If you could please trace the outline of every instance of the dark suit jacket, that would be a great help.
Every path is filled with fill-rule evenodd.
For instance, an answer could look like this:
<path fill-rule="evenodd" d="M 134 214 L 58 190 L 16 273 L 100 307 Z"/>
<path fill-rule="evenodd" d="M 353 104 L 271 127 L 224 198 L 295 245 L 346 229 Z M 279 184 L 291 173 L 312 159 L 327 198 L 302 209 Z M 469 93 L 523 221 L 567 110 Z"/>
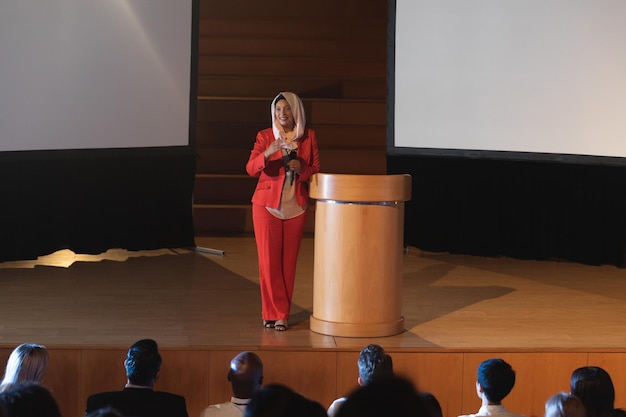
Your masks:
<path fill-rule="evenodd" d="M 126 388 L 122 391 L 106 392 L 92 395 L 87 399 L 86 414 L 108 406 L 115 408 L 126 417 L 188 417 L 185 399 L 181 396 L 165 392 L 155 391 L 151 389 L 137 388 Z"/>

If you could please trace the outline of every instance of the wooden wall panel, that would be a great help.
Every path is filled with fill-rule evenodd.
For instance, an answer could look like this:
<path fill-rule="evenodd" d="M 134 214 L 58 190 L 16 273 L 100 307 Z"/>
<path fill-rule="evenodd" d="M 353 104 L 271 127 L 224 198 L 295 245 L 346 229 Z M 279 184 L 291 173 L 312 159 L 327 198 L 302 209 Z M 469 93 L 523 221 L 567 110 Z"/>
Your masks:
<path fill-rule="evenodd" d="M 616 394 L 615 407 L 626 409 L 626 354 L 622 353 L 589 353 L 587 364 L 589 366 L 597 366 L 602 368 L 608 372 L 613 382 Z"/>
<path fill-rule="evenodd" d="M 551 353 L 514 353 L 492 352 L 490 353 L 466 353 L 463 366 L 463 414 L 474 413 L 480 408 L 480 401 L 475 393 L 476 371 L 479 364 L 484 360 L 491 358 L 501 358 L 509 363 L 516 372 L 516 383 L 511 393 L 504 399 L 503 404 L 509 411 L 525 415 L 529 417 L 540 417 L 544 415 L 544 403 L 552 395 L 561 391 L 568 391 L 569 377 L 573 369 L 586 363 L 587 353 L 569 353 L 557 352 Z"/>
<path fill-rule="evenodd" d="M 13 349 L 14 348 L 0 348 L 0 364 L 6 364 L 11 353 Z M 4 375 L 4 369 L 2 372 L 2 378 Z"/>
<path fill-rule="evenodd" d="M 215 404 L 225 402 L 231 399 L 232 393 L 230 383 L 227 379 L 227 375 L 231 359 L 241 352 L 240 350 L 228 350 L 224 351 L 210 351 L 210 358 L 209 383 L 209 402 L 206 404 Z M 254 351 L 261 359 L 263 362 L 263 357 L 258 351 Z M 264 362 L 264 368 L 266 366 Z"/>
<path fill-rule="evenodd" d="M 406 377 L 412 380 L 418 390 L 432 393 L 439 401 L 444 416 L 456 416 L 461 414 L 462 405 L 461 400 L 464 386 L 462 382 L 463 362 L 463 353 L 400 353 L 390 352 L 393 358 L 395 374 Z"/>
<path fill-rule="evenodd" d="M 199 5 L 196 134 L 198 161 L 196 172 L 200 175 L 212 175 L 223 179 L 221 189 L 231 185 L 224 175 L 242 175 L 257 130 L 269 126 L 268 102 L 280 91 L 294 91 L 304 100 L 308 126 L 315 128 L 322 125 L 326 126 L 319 144 L 323 172 L 354 174 L 386 174 L 386 165 L 387 29 L 387 1 L 342 1 L 324 0 L 292 2 L 288 7 L 272 7 L 250 0 L 234 0 L 230 2 L 214 2 L 203 0 Z M 218 202 L 194 203 L 194 224 L 197 235 L 250 235 L 251 216 L 241 208 L 251 205 L 244 199 L 250 195 L 244 189 L 237 190 L 244 203 L 222 205 Z M 359 134 L 369 127 L 378 130 L 376 134 Z"/>
<path fill-rule="evenodd" d="M 337 355 L 337 373 L 336 377 L 337 389 L 337 394 L 336 398 L 347 396 L 349 393 L 358 388 L 358 382 L 357 380 L 359 376 L 358 367 L 358 362 L 359 352 L 339 352 Z M 332 401 L 324 405 L 327 409 Z"/>
<path fill-rule="evenodd" d="M 156 389 L 173 393 L 184 396 L 186 400 L 189 416 L 198 416 L 202 410 L 209 402 L 209 398 L 207 394 L 209 387 L 209 378 L 210 370 L 209 351 L 195 350 L 161 350 L 163 361 L 160 378 L 157 382 Z"/>
<path fill-rule="evenodd" d="M 81 402 L 83 405 L 83 412 L 88 397 L 93 394 L 100 392 L 122 390 L 126 382 L 125 368 L 123 363 L 126 357 L 127 349 L 86 349 L 82 351 L 82 361 L 80 357 L 76 359 L 81 361 L 81 373 L 80 378 L 82 389 Z"/>
<path fill-rule="evenodd" d="M 265 351 L 258 352 L 264 363 L 264 384 L 277 383 L 286 385 L 305 396 L 319 402 L 326 407 L 335 399 L 337 390 L 336 381 L 336 363 L 337 353 L 333 351 L 315 351 L 305 352 Z"/>
<path fill-rule="evenodd" d="M 543 417 L 544 402 L 555 393 L 569 390 L 569 378 L 573 370 L 581 366 L 594 365 L 606 369 L 612 377 L 616 390 L 616 407 L 626 407 L 626 353 L 548 352 L 414 352 L 390 350 L 396 373 L 412 380 L 419 390 L 432 392 L 440 402 L 445 417 L 455 417 L 461 414 L 476 412 L 481 405 L 475 391 L 476 369 L 481 361 L 494 357 L 501 357 L 512 365 L 516 373 L 516 386 L 503 403 L 509 410 L 531 417 Z M 357 387 L 358 369 L 357 365 L 358 351 L 295 351 L 277 346 L 276 350 L 263 349 L 255 351 L 264 362 L 265 375 L 264 384 L 281 383 L 320 403 L 327 408 L 334 399 L 347 394 Z M 123 363 L 126 353 L 124 348 L 50 348 L 50 362 L 44 383 L 52 390 L 65 417 L 83 417 L 87 396 L 94 393 L 123 389 L 126 379 Z M 226 378 L 229 361 L 241 350 L 227 349 L 220 350 L 202 349 L 162 349 L 163 363 L 162 372 L 155 389 L 182 394 L 186 399 L 190 417 L 196 417 L 207 405 L 227 401 L 230 397 L 230 386 Z M 5 363 L 12 349 L 0 347 L 0 362 Z"/>
<path fill-rule="evenodd" d="M 411 380 L 418 390 L 430 392 L 437 398 L 441 405 L 444 416 L 456 416 L 460 414 L 461 408 L 462 376 L 463 353 L 419 353 L 395 352 L 388 350 L 393 359 L 395 373 Z M 339 352 L 337 360 L 337 397 L 345 396 L 358 387 L 358 360 L 359 352 Z"/>
<path fill-rule="evenodd" d="M 49 349 L 49 363 L 44 380 L 44 384 L 50 388 L 61 410 L 62 416 L 79 416 L 85 413 L 85 403 L 82 399 L 81 363 L 80 358 L 82 353 L 80 348 L 75 348 L 71 349 Z"/>

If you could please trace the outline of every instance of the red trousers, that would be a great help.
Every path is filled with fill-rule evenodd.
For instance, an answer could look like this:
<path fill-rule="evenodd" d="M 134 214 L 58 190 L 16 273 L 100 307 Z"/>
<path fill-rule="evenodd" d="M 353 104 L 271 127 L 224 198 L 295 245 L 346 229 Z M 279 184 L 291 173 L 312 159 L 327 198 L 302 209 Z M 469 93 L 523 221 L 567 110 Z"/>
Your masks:
<path fill-rule="evenodd" d="M 306 221 L 307 212 L 295 218 L 284 220 L 277 218 L 267 211 L 265 207 L 253 204 L 253 223 L 258 255 L 260 285 L 262 306 L 262 320 L 287 320 L 289 316 L 294 285 L 297 260 Z"/>

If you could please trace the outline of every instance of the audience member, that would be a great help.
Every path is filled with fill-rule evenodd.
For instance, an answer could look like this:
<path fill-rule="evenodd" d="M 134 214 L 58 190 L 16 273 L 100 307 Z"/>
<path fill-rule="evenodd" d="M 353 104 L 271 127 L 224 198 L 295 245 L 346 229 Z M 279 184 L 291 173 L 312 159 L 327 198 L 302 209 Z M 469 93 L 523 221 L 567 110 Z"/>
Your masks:
<path fill-rule="evenodd" d="M 299 417 L 328 417 L 326 411 L 326 410 L 322 404 L 316 401 L 310 399 L 300 395 L 300 401 L 301 405 L 299 407 Z"/>
<path fill-rule="evenodd" d="M 375 379 L 365 385 L 361 386 L 349 395 L 337 412 L 337 417 L 386 417 L 390 416 L 399 417 L 434 417 L 429 411 L 411 382 L 406 379 L 395 376 L 388 376 Z"/>
<path fill-rule="evenodd" d="M 106 407 L 96 410 L 86 415 L 86 417 L 124 417 L 118 410 L 110 406 L 106 406 Z"/>
<path fill-rule="evenodd" d="M 554 395 L 548 399 L 545 405 L 545 417 L 586 417 L 585 408 L 581 400 L 577 397 L 571 394 L 562 392 Z"/>
<path fill-rule="evenodd" d="M 30 381 L 12 383 L 4 391 L 0 392 L 0 407 L 4 412 L 7 417 L 62 417 L 57 403 L 48 388 L 36 382 Z"/>
<path fill-rule="evenodd" d="M 469 415 L 469 417 L 486 416 L 518 417 L 520 416 L 509 412 L 502 406 L 501 402 L 511 391 L 515 384 L 515 373 L 511 366 L 503 360 L 498 358 L 494 358 L 482 362 L 479 366 L 477 372 L 476 392 L 482 403 L 480 408 L 476 414 Z"/>
<path fill-rule="evenodd" d="M 440 404 L 436 397 L 432 393 L 426 392 L 419 392 L 419 396 L 430 417 L 443 417 L 442 409 Z"/>
<path fill-rule="evenodd" d="M 615 390 L 610 376 L 604 369 L 594 366 L 586 366 L 574 370 L 570 379 L 570 392 L 581 400 L 586 410 L 586 417 L 610 417 L 614 412 Z"/>
<path fill-rule="evenodd" d="M 29 343 L 24 343 L 15 348 L 10 355 L 6 367 L 4 377 L 0 385 L 0 392 L 9 384 L 26 381 L 32 381 L 42 383 L 47 369 L 49 354 L 45 347 L 41 345 Z"/>
<path fill-rule="evenodd" d="M 361 350 L 357 363 L 358 367 L 359 375 L 357 379 L 358 386 L 364 386 L 376 379 L 382 377 L 393 376 L 393 365 L 391 356 L 387 354 L 381 346 L 374 344 L 370 344 Z M 346 401 L 346 396 L 335 400 L 330 406 L 327 411 L 329 417 L 335 417 L 342 404 Z"/>
<path fill-rule="evenodd" d="M 283 385 L 277 384 L 270 384 L 260 389 L 254 393 L 244 413 L 244 417 L 326 417 L 326 412 L 322 405 L 295 392 L 291 389 Z"/>
<path fill-rule="evenodd" d="M 87 399 L 86 414 L 90 413 L 102 408 L 109 406 L 119 411 L 122 415 L 136 417 L 188 417 L 185 398 L 171 393 L 155 391 L 154 386 L 159 377 L 162 358 L 158 351 L 157 343 L 151 339 L 144 339 L 137 342 L 130 347 L 124 365 L 126 369 L 127 383 L 124 390 L 94 394 Z"/>
<path fill-rule="evenodd" d="M 211 405 L 204 410 L 199 417 L 240 417 L 244 412 L 253 394 L 260 389 L 263 378 L 263 365 L 261 359 L 256 354 L 246 351 L 239 354 L 232 359 L 230 363 L 230 367 L 227 378 L 231 385 L 233 395 L 230 401 L 219 404 Z"/>

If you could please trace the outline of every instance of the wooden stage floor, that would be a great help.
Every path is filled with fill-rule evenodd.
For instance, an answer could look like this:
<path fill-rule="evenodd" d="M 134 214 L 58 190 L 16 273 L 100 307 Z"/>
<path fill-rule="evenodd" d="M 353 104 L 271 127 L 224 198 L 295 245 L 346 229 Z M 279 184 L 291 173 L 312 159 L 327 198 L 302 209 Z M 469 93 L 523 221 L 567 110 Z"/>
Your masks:
<path fill-rule="evenodd" d="M 313 238 L 305 238 L 301 251 L 289 331 L 281 333 L 262 328 L 255 244 L 253 238 L 200 238 L 196 240 L 198 246 L 224 250 L 225 256 L 220 256 L 181 249 L 135 252 L 113 250 L 98 256 L 76 255 L 66 250 L 34 261 L 0 263 L 0 346 L 12 347 L 25 341 L 55 346 L 126 346 L 143 337 L 155 338 L 163 347 L 225 348 L 358 349 L 369 343 L 406 350 L 460 350 L 465 351 L 502 350 L 623 350 L 626 344 L 626 270 L 611 266 L 590 266 L 558 261 L 528 261 L 505 258 L 487 258 L 422 252 L 412 247 L 404 257 L 404 277 L 403 314 L 405 318 L 405 331 L 398 335 L 382 338 L 345 338 L 322 335 L 309 331 L 309 318 L 312 312 Z"/>

